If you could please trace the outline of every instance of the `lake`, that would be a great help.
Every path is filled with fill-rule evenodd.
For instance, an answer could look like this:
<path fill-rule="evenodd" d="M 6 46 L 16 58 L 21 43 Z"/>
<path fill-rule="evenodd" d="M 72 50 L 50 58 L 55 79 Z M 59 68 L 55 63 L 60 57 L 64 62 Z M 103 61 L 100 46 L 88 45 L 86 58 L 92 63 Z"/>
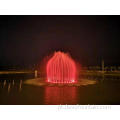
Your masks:
<path fill-rule="evenodd" d="M 65 104 L 72 105 L 89 105 L 87 104 L 94 105 L 119 105 L 120 103 L 120 79 L 119 77 L 99 76 L 83 76 L 79 79 L 84 78 L 96 81 L 96 84 L 85 85 L 77 86 L 66 86 L 49 85 L 37 86 L 28 84 L 24 84 L 25 81 L 29 79 L 33 79 L 34 78 L 34 74 L 9 74 L 5 75 L 0 75 L 0 104 L 3 105 L 60 105 L 58 104 L 67 105 Z"/>

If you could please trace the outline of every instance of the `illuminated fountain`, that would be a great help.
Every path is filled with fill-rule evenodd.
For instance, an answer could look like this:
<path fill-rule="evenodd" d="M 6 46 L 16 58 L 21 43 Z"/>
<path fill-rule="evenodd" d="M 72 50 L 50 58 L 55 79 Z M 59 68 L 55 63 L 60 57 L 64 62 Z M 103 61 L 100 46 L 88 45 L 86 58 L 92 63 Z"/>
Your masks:
<path fill-rule="evenodd" d="M 76 77 L 76 65 L 74 61 L 68 54 L 61 52 L 55 52 L 53 56 L 48 62 L 46 68 L 47 66 L 46 70 L 47 68 L 47 82 L 52 83 L 75 83 L 77 82 Z"/>
<path fill-rule="evenodd" d="M 40 77 L 37 77 L 37 72 L 35 72 L 35 78 L 33 79 L 29 79 L 24 82 L 26 84 L 28 84 L 40 86 L 65 86 L 63 85 L 70 86 L 78 86 L 85 85 L 96 84 L 96 81 L 83 78 L 82 78 L 77 74 L 80 74 L 81 70 L 81 66 L 80 68 L 79 65 L 75 65 L 78 64 L 66 53 L 58 51 L 59 52 L 55 52 L 52 57 L 49 57 L 51 58 L 45 60 L 46 62 L 41 65 L 45 66 L 44 65 L 46 66 L 41 68 L 44 68 L 41 70 L 45 71 L 43 70 L 45 69 L 46 74 Z"/>

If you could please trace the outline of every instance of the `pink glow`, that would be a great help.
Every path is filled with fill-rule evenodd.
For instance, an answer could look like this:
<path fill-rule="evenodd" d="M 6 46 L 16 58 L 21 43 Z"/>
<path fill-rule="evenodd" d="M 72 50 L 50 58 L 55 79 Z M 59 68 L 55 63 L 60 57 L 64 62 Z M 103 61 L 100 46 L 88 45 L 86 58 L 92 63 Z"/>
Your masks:
<path fill-rule="evenodd" d="M 56 87 L 58 86 L 52 87 L 49 86 L 45 87 L 45 98 L 44 100 L 45 104 L 50 105 L 60 105 L 58 104 L 64 105 L 68 104 L 69 105 L 73 105 L 77 104 L 78 100 L 78 96 L 77 91 L 78 90 L 77 87 L 72 87 L 74 86 L 70 87 L 66 86 L 62 87 Z"/>
<path fill-rule="evenodd" d="M 54 83 L 75 83 L 76 81 L 76 66 L 74 61 L 68 54 L 61 52 L 55 52 L 52 58 L 48 61 L 47 66 L 47 82 Z"/>

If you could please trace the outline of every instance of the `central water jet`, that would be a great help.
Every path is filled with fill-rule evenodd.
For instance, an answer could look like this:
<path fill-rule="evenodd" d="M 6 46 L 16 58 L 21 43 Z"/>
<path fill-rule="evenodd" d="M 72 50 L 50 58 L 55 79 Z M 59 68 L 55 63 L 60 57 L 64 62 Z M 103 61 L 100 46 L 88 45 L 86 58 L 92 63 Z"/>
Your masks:
<path fill-rule="evenodd" d="M 76 65 L 74 60 L 67 54 L 59 51 L 60 52 L 55 52 L 53 56 L 48 62 L 46 67 L 47 71 L 47 82 L 52 83 L 75 83 L 77 82 L 76 77 Z"/>

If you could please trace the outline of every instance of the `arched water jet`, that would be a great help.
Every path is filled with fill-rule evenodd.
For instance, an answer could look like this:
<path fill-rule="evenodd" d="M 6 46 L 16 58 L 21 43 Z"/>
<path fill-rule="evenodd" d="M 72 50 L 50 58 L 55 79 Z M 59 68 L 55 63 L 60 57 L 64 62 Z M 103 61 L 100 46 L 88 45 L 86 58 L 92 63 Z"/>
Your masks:
<path fill-rule="evenodd" d="M 60 52 L 55 52 L 53 56 L 48 62 L 46 67 L 47 75 L 47 82 L 52 83 L 75 83 L 77 82 L 76 77 L 76 65 L 74 60 L 67 54 L 59 51 Z"/>

